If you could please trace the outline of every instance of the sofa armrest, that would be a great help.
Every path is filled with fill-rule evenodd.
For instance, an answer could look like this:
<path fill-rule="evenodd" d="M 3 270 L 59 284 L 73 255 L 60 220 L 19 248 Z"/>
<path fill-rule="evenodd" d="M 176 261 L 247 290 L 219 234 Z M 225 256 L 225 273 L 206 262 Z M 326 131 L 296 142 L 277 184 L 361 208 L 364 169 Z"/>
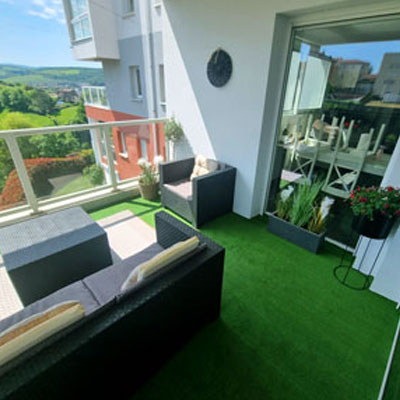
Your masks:
<path fill-rule="evenodd" d="M 160 178 L 160 185 L 164 184 L 178 181 L 184 179 L 188 179 L 193 171 L 194 165 L 194 157 L 186 159 L 163 163 L 159 164 Z"/>
<path fill-rule="evenodd" d="M 201 243 L 207 243 L 207 248 L 217 252 L 218 252 L 224 249 L 222 247 L 190 226 L 183 222 L 178 220 L 171 215 L 163 211 L 161 211 L 155 215 L 156 231 L 156 235 L 158 244 L 165 248 L 169 247 L 180 241 L 183 241 L 191 237 L 196 236 L 199 238 Z"/>
<path fill-rule="evenodd" d="M 234 192 L 236 176 L 236 168 L 228 166 L 222 170 L 218 170 L 203 176 L 199 177 L 193 179 L 193 209 L 194 217 L 197 227 L 216 217 L 232 211 L 233 206 Z"/>

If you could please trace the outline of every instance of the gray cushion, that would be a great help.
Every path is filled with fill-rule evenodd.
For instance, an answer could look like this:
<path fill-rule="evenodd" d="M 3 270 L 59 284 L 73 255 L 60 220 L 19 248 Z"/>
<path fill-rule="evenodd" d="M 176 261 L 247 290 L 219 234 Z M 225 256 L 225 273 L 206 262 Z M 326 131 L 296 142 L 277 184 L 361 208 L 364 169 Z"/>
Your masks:
<path fill-rule="evenodd" d="M 175 182 L 167 184 L 163 185 L 172 192 L 189 201 L 192 197 L 192 181 L 185 179 L 186 180 L 182 180 Z"/>
<path fill-rule="evenodd" d="M 164 250 L 159 244 L 155 243 L 140 252 L 124 260 L 120 263 L 113 265 L 95 273 L 90 276 L 85 278 L 83 282 L 89 288 L 100 304 L 105 304 L 114 299 L 120 292 L 120 288 L 130 273 L 135 267 L 144 262 L 149 260 L 157 254 Z"/>
<path fill-rule="evenodd" d="M 66 301 L 75 300 L 81 302 L 85 310 L 86 315 L 90 314 L 94 311 L 99 308 L 99 304 L 91 293 L 81 280 L 63 288 L 46 297 L 31 304 L 20 311 L 0 321 L 0 333 L 17 323 L 35 314 L 40 313 L 55 305 Z"/>

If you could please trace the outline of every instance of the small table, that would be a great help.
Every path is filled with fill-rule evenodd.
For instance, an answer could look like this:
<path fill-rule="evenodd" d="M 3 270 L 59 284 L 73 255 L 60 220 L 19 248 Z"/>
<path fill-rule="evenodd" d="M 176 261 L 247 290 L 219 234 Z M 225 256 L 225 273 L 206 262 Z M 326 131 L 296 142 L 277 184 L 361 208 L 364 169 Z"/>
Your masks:
<path fill-rule="evenodd" d="M 85 277 L 112 264 L 112 260 L 106 232 L 79 207 L 75 207 L 20 223 L 0 229 L 0 249 L 7 272 L 24 306 L 32 303 L 67 285 Z"/>

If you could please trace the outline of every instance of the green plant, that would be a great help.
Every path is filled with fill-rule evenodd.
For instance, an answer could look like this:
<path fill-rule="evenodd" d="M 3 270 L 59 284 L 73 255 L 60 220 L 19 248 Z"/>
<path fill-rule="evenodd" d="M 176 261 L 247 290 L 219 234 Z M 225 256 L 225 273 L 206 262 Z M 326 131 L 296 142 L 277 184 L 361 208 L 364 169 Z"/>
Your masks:
<path fill-rule="evenodd" d="M 177 142 L 181 140 L 184 136 L 183 128 L 182 127 L 180 123 L 176 121 L 174 117 L 173 117 L 166 123 L 165 128 L 165 136 L 168 141 Z"/>
<path fill-rule="evenodd" d="M 94 164 L 87 167 L 83 170 L 83 175 L 86 176 L 93 185 L 100 185 L 104 183 L 104 172 L 102 167 L 98 165 Z"/>
<path fill-rule="evenodd" d="M 385 144 L 392 146 L 394 146 L 396 144 L 398 137 L 398 136 L 394 134 L 390 134 L 386 136 L 385 140 Z"/>
<path fill-rule="evenodd" d="M 292 185 L 281 191 L 277 204 L 277 208 L 276 213 L 278 217 L 288 221 L 293 224 L 311 231 L 315 233 L 320 233 L 325 229 L 326 221 L 329 214 L 330 208 L 334 201 L 330 197 L 325 197 L 320 201 L 320 193 L 324 182 L 320 181 L 312 184 L 306 183 L 297 185 L 294 189 Z"/>
<path fill-rule="evenodd" d="M 277 204 L 277 208 L 276 212 L 278 217 L 285 220 L 289 218 L 289 214 L 292 207 L 293 202 L 293 198 L 292 194 L 294 190 L 293 186 L 290 186 L 285 189 L 281 191 Z"/>
<path fill-rule="evenodd" d="M 366 215 L 372 222 L 377 213 L 390 217 L 395 217 L 400 216 L 400 189 L 391 186 L 385 187 L 378 187 L 373 186 L 369 187 L 359 187 L 351 192 L 349 202 L 354 215 Z"/>
<path fill-rule="evenodd" d="M 298 185 L 293 195 L 293 204 L 289 215 L 289 219 L 292 224 L 302 227 L 307 225 L 311 219 L 314 215 L 314 211 L 315 203 L 317 197 L 322 187 L 322 182 L 316 182 L 318 183 L 310 184 L 306 183 L 304 184 Z"/>

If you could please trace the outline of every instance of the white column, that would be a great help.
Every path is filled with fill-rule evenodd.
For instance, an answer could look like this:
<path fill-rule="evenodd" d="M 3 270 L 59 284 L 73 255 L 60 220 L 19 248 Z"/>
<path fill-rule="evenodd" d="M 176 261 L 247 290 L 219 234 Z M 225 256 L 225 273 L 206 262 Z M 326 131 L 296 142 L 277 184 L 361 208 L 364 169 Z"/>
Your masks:
<path fill-rule="evenodd" d="M 104 136 L 106 151 L 106 155 L 108 163 L 109 170 L 111 183 L 113 190 L 117 190 L 117 182 L 115 169 L 114 160 L 112 152 L 112 147 L 111 138 L 107 131 L 109 129 L 110 129 L 112 133 L 112 128 L 100 128 L 101 135 L 105 135 Z"/>
<path fill-rule="evenodd" d="M 17 172 L 20 181 L 24 191 L 27 202 L 35 213 L 38 212 L 38 203 L 25 166 L 23 158 L 21 153 L 15 136 L 10 135 L 5 138 L 7 144 Z"/>

